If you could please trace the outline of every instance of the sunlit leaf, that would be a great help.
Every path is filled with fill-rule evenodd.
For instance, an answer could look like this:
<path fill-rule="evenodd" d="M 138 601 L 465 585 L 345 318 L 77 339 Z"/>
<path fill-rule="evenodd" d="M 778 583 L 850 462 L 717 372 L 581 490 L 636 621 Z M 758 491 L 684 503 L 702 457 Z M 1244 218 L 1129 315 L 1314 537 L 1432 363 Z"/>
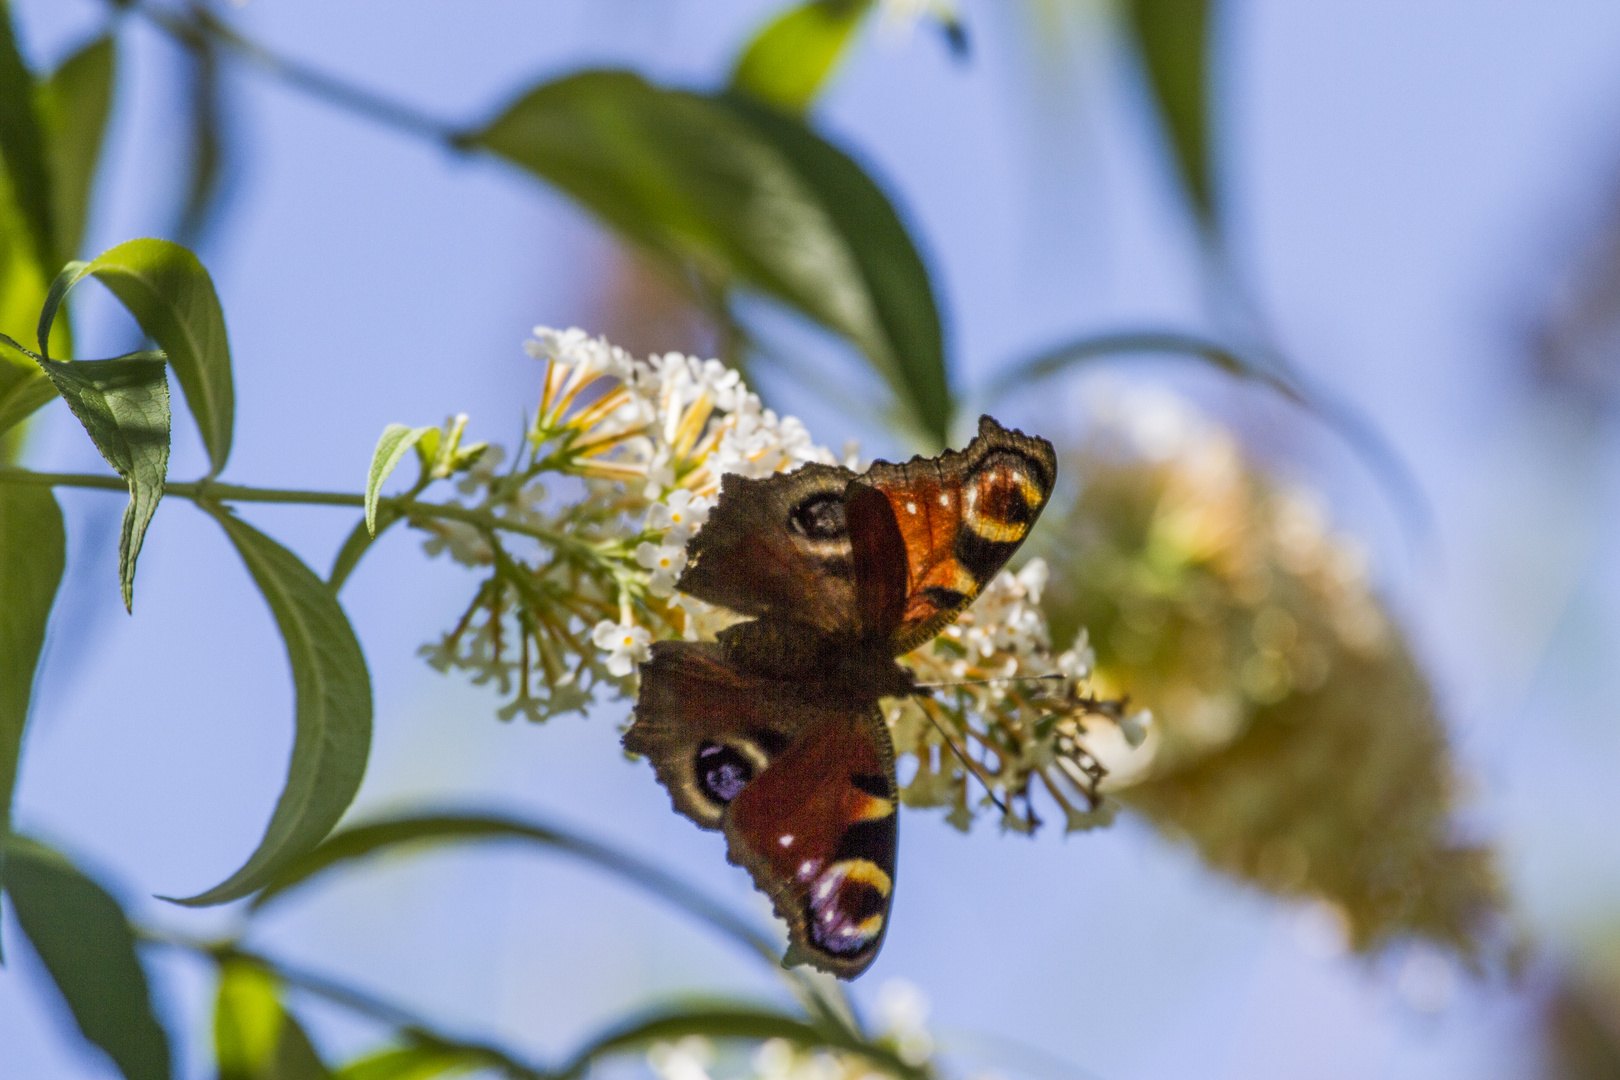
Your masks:
<path fill-rule="evenodd" d="M 893 1049 L 864 1041 L 845 1029 L 812 1024 L 785 1014 L 749 1006 L 702 1006 L 658 1013 L 617 1026 L 578 1051 L 573 1060 L 558 1071 L 562 1077 L 578 1077 L 600 1059 L 639 1050 L 660 1042 L 673 1042 L 689 1036 L 758 1041 L 781 1039 L 800 1047 L 836 1050 L 864 1057 L 882 1073 L 892 1077 L 919 1078 L 927 1075 L 925 1069 L 905 1063 Z"/>
<path fill-rule="evenodd" d="M 1200 217 L 1207 223 L 1213 222 L 1213 189 L 1210 152 L 1208 90 L 1209 0 L 1127 0 L 1126 10 L 1147 76 L 1187 190 Z"/>
<path fill-rule="evenodd" d="M 48 138 L 56 242 L 64 259 L 76 257 L 88 216 L 90 198 L 111 105 L 116 69 L 116 49 L 114 37 L 104 34 L 66 59 L 40 88 L 39 109 Z"/>
<path fill-rule="evenodd" d="M 136 956 L 132 931 L 120 906 L 107 892 L 79 872 L 65 857 L 37 842 L 13 834 L 8 841 L 6 890 L 20 925 L 67 1003 L 84 1037 L 108 1054 L 127 1080 L 165 1080 L 171 1075 L 168 1039 L 153 1015 L 145 975 Z"/>
<path fill-rule="evenodd" d="M 411 428 L 400 424 L 388 424 L 376 445 L 369 472 L 365 494 L 365 514 L 367 530 L 375 537 L 377 530 L 377 510 L 381 487 L 405 455 L 430 432 L 437 434 L 438 429 L 434 427 Z"/>
<path fill-rule="evenodd" d="M 285 1010 L 281 998 L 281 986 L 274 975 L 255 964 L 232 957 L 221 964 L 214 1022 L 215 1048 L 219 1080 L 323 1080 L 330 1075 L 296 1019 Z"/>
<path fill-rule="evenodd" d="M 55 267 L 60 259 L 52 202 L 51 180 L 44 132 L 36 105 L 36 81 L 24 63 L 17 47 L 9 9 L 0 6 L 0 153 L 13 198 L 27 224 L 35 258 L 42 266 Z"/>
<path fill-rule="evenodd" d="M 712 292 L 744 284 L 782 301 L 853 342 L 890 385 L 903 420 L 921 441 L 944 445 L 951 410 L 940 326 L 926 269 L 899 218 L 883 193 L 855 163 L 794 119 L 738 95 L 708 96 L 654 87 L 632 73 L 596 71 L 541 85 L 523 96 L 486 128 L 465 138 L 552 182 L 683 277 L 696 279 Z"/>
<path fill-rule="evenodd" d="M 226 325 L 209 273 L 189 250 L 171 242 L 154 239 L 137 239 L 120 244 L 88 262 L 69 263 L 53 283 L 40 315 L 39 332 L 42 340 L 69 288 L 87 276 L 93 275 L 111 290 L 168 357 L 199 429 L 215 476 L 224 466 L 230 451 L 234 418 L 234 389 Z"/>
<path fill-rule="evenodd" d="M 10 829 L 10 810 L 34 679 L 48 621 L 65 565 L 65 533 L 60 509 L 50 488 L 0 483 L 0 872 L 4 872 L 5 844 Z"/>
<path fill-rule="evenodd" d="M 802 113 L 808 108 L 837 64 L 871 5 L 871 0 L 812 0 L 783 11 L 760 30 L 739 58 L 731 78 L 732 89 L 789 112 Z"/>
<path fill-rule="evenodd" d="M 293 553 L 217 505 L 207 505 L 236 548 L 271 609 L 287 649 L 296 693 L 296 732 L 287 781 L 261 843 L 244 865 L 223 883 L 196 896 L 174 902 L 194 907 L 227 903 L 258 890 L 321 843 L 350 804 L 363 778 L 369 752 L 373 711 L 370 679 L 359 643 L 333 593 Z"/>
<path fill-rule="evenodd" d="M 161 354 L 139 353 L 115 359 L 66 363 L 41 359 L 41 367 L 90 436 L 106 461 L 127 481 L 131 497 L 123 519 L 119 549 L 120 590 L 127 611 L 132 608 L 132 591 L 136 562 L 146 530 L 163 493 L 169 454 L 170 417 L 166 367 Z"/>
<path fill-rule="evenodd" d="M 463 1050 L 436 1046 L 411 1046 L 386 1050 L 363 1058 L 344 1066 L 335 1074 L 336 1080 L 434 1080 L 441 1077 L 452 1077 L 490 1066 L 487 1056 L 469 1054 Z"/>

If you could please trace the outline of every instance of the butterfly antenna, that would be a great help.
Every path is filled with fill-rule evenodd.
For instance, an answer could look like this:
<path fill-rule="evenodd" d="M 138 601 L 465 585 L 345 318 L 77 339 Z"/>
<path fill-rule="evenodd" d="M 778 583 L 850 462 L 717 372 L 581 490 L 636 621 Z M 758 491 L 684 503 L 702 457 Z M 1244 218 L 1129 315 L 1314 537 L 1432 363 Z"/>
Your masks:
<path fill-rule="evenodd" d="M 1004 817 L 1010 814 L 1007 805 L 997 797 L 989 779 L 982 771 L 979 765 L 968 756 L 965 751 L 951 736 L 928 709 L 924 708 L 923 712 L 941 735 L 946 744 L 964 765 L 981 783 L 986 789 L 987 796 L 1002 813 Z"/>
<path fill-rule="evenodd" d="M 1062 680 L 1068 677 L 1062 674 L 1052 673 L 1053 674 L 1013 676 L 991 679 L 982 679 L 947 682 L 915 683 L 916 687 L 929 689 L 979 685 L 986 685 L 1010 682 L 1021 682 Z"/>

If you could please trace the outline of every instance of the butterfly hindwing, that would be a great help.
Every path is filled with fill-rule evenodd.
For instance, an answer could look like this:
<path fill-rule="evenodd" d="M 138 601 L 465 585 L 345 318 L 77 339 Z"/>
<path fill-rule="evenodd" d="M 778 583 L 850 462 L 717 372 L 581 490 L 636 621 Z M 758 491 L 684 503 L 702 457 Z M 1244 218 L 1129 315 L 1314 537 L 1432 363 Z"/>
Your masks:
<path fill-rule="evenodd" d="M 783 696 L 782 685 L 736 668 L 725 660 L 720 646 L 710 643 L 671 641 L 654 643 L 651 658 L 640 667 L 641 686 L 632 725 L 623 740 L 626 750 L 650 757 L 658 779 L 671 794 L 675 809 L 705 828 L 720 829 L 726 806 L 788 746 L 816 714 Z"/>
<path fill-rule="evenodd" d="M 906 601 L 890 634 L 895 655 L 903 654 L 932 638 L 961 612 L 1002 568 L 1024 540 L 1052 493 L 1056 468 L 1055 451 L 1047 440 L 1004 429 L 993 418 L 982 416 L 978 435 L 964 450 L 898 464 L 879 462 L 852 484 L 846 503 L 857 506 L 856 488 L 868 487 L 885 496 L 904 547 L 907 572 Z M 880 516 L 874 503 L 850 513 L 862 523 Z M 862 611 L 871 606 L 864 595 L 859 599 Z"/>
<path fill-rule="evenodd" d="M 843 496 L 854 474 L 840 467 L 811 463 L 792 472 L 756 479 L 729 474 L 724 477 L 719 497 L 706 526 L 687 543 L 688 565 L 676 585 L 681 591 L 745 615 L 791 619 L 828 634 L 851 631 L 856 621 L 854 581 Z"/>
<path fill-rule="evenodd" d="M 791 944 L 785 963 L 807 962 L 845 979 L 859 975 L 875 958 L 887 928 L 895 878 L 898 798 L 892 741 L 874 702 L 856 709 L 826 712 L 742 790 L 725 811 L 724 822 L 730 860 L 747 868 L 789 927 Z"/>

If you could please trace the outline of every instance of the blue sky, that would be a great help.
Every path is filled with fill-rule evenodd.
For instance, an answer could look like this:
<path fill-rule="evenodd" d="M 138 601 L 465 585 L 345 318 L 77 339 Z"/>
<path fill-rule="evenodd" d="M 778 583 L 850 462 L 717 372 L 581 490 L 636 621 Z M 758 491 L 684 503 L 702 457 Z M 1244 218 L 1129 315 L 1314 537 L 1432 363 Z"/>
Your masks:
<path fill-rule="evenodd" d="M 1474 818 L 1498 837 L 1526 921 L 1554 952 L 1576 953 L 1620 911 L 1617 630 L 1620 625 L 1620 451 L 1613 426 L 1531 386 L 1525 336 L 1596 220 L 1620 170 L 1620 8 L 1597 1 L 1561 4 L 1234 2 L 1222 26 L 1222 134 L 1232 249 L 1280 342 L 1314 377 L 1372 417 L 1410 463 L 1436 508 L 1436 542 L 1411 554 L 1374 486 L 1341 445 L 1281 405 L 1177 368 L 1153 369 L 1254 429 L 1285 472 L 1329 492 L 1340 526 L 1366 539 L 1387 594 L 1429 661 L 1472 787 Z M 925 989 L 942 1032 L 993 1033 L 1043 1049 L 1104 1078 L 1521 1076 L 1538 988 L 1463 987 L 1436 1016 L 1411 1007 L 1395 976 L 1326 953 L 1307 919 L 1210 874 L 1136 822 L 1074 838 L 961 837 L 929 814 L 904 816 L 893 932 L 858 997 L 899 976 Z M 223 226 L 202 250 L 229 319 L 238 390 L 237 442 L 228 477 L 243 483 L 357 489 L 382 426 L 470 412 L 472 437 L 510 441 L 539 378 L 520 346 L 530 326 L 586 320 L 611 264 L 609 241 L 561 197 L 490 161 L 455 158 L 242 73 L 230 79 L 244 143 Z M 1042 68 L 1027 22 L 983 0 L 963 5 L 976 42 L 971 63 L 954 63 L 933 36 L 864 42 L 817 115 L 825 130 L 870 165 L 901 205 L 934 269 L 962 385 L 974 386 L 1010 359 L 1078 332 L 1200 318 L 1189 238 L 1130 78 L 1095 40 L 1075 39 L 1067 68 Z M 292 712 L 284 659 L 266 611 L 213 523 L 179 500 L 164 504 L 145 542 L 133 618 L 121 614 L 114 585 L 117 499 L 64 491 L 71 559 L 23 763 L 17 819 L 101 869 L 144 918 L 201 931 L 229 926 L 230 912 L 179 913 L 146 896 L 197 892 L 236 866 L 261 831 L 284 772 Z M 543 856 L 482 850 L 375 867 L 291 901 L 256 933 L 264 948 L 403 1000 L 459 1029 L 554 1055 L 624 1009 L 682 989 L 776 994 L 770 975 L 687 921 L 601 877 Z M 356 815 L 421 804 L 495 807 L 567 820 L 649 857 L 760 916 L 765 908 L 713 836 L 670 814 L 664 792 L 616 749 L 622 705 L 538 727 L 497 723 L 490 694 L 430 671 L 414 654 L 459 612 L 471 580 L 397 533 L 370 557 L 343 595 L 374 673 L 378 732 Z M 532 81 L 589 66 L 629 66 L 664 81 L 711 87 L 770 4 L 725 0 L 251 1 L 233 17 L 260 41 L 454 120 L 478 119 Z M 95 250 L 163 226 L 177 126 L 170 46 L 136 23 L 122 35 L 122 92 L 88 243 Z M 110 1072 L 67 1037 L 26 956 L 0 975 L 0 1073 L 97 1078 Z M 155 975 L 188 1077 L 207 1073 L 204 973 L 165 960 Z M 93 0 L 17 0 L 27 55 L 51 65 L 104 18 Z M 323 568 L 353 520 L 344 512 L 255 508 L 244 514 Z M 767 383 L 824 443 L 900 449 L 783 383 Z M 66 411 L 54 406 L 36 434 L 38 468 L 102 467 Z M 85 355 L 120 350 L 129 328 L 96 301 L 82 311 Z M 1079 398 L 1058 393 L 1004 419 L 1056 434 L 1072 424 Z M 354 1051 L 369 1033 L 327 1017 L 314 1025 L 323 1047 Z M 195 433 L 178 424 L 172 477 L 205 472 Z"/>

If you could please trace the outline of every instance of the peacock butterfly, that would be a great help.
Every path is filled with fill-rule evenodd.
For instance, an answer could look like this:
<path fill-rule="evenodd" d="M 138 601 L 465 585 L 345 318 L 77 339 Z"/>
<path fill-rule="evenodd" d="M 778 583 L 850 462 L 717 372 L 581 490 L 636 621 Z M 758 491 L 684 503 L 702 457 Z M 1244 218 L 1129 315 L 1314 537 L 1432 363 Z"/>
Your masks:
<path fill-rule="evenodd" d="M 730 862 L 746 867 L 790 929 L 787 963 L 807 963 L 845 979 L 860 975 L 874 960 L 887 929 L 895 876 L 898 790 L 893 743 L 878 706 L 880 698 L 921 692 L 895 658 L 930 640 L 959 614 L 1014 554 L 1052 494 L 1056 464 L 1053 446 L 984 417 L 966 449 L 900 464 L 877 462 L 864 474 L 818 463 L 758 480 L 727 474 L 705 528 L 691 538 L 678 590 L 753 618 L 721 632 L 716 642 L 659 641 L 640 668 L 641 690 L 624 747 L 649 757 L 676 810 L 702 827 L 725 832 Z"/>

